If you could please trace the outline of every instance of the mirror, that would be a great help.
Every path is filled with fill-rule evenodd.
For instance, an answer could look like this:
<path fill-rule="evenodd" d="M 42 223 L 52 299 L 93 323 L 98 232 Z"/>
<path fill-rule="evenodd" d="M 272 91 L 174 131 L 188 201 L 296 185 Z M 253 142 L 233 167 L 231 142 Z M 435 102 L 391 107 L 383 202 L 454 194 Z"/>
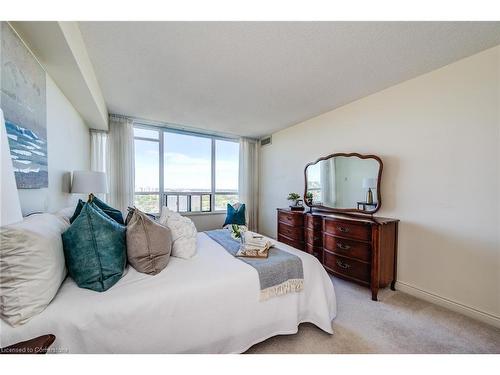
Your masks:
<path fill-rule="evenodd" d="M 383 165 L 381 159 L 374 155 L 362 155 L 354 153 L 347 154 L 338 153 L 321 158 L 314 162 L 306 165 L 305 172 L 305 185 L 304 202 L 311 207 L 334 212 L 359 212 L 372 214 L 379 210 L 381 205 L 380 184 Z"/>

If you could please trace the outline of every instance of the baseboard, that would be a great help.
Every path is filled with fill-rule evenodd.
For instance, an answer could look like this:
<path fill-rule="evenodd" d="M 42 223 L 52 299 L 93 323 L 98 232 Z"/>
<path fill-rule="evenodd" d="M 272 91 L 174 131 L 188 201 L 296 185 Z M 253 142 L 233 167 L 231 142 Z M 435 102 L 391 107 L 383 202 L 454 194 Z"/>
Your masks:
<path fill-rule="evenodd" d="M 397 281 L 396 284 L 396 290 L 403 292 L 418 298 L 435 304 L 444 307 L 472 318 L 500 328 L 500 317 L 462 304 L 432 293 L 423 290 L 403 282 Z"/>

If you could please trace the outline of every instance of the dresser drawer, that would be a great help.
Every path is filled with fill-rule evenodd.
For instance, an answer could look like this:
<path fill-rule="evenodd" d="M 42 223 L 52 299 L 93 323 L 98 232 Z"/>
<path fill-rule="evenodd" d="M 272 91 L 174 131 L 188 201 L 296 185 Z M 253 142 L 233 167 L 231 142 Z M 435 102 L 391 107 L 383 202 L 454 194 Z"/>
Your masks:
<path fill-rule="evenodd" d="M 278 220 L 279 222 L 287 224 L 291 226 L 298 226 L 303 227 L 304 223 L 304 216 L 302 212 L 298 213 L 295 213 L 283 211 L 278 211 Z"/>
<path fill-rule="evenodd" d="M 278 224 L 278 234 L 297 240 L 303 241 L 304 239 L 304 232 L 303 227 L 296 227 L 280 222 Z"/>
<path fill-rule="evenodd" d="M 371 229 L 370 225 L 358 223 L 353 223 L 346 221 L 341 221 L 333 219 L 325 218 L 323 222 L 323 231 L 330 234 L 344 237 L 366 241 L 371 241 Z"/>
<path fill-rule="evenodd" d="M 370 283 L 370 264 L 365 263 L 353 260 L 343 257 L 335 255 L 325 251 L 324 254 L 324 266 L 332 271 L 344 276 L 350 277 L 356 279 L 365 283 Z"/>
<path fill-rule="evenodd" d="M 371 262 L 371 248 L 370 244 L 362 242 L 343 239 L 325 233 L 323 236 L 323 245 L 326 250 L 337 253 L 336 254 L 358 259 L 367 262 Z"/>
<path fill-rule="evenodd" d="M 300 250 L 304 250 L 304 242 L 300 241 L 278 234 L 278 241 L 286 244 Z"/>
<path fill-rule="evenodd" d="M 322 247 L 319 247 L 311 245 L 306 243 L 305 246 L 305 251 L 314 256 L 321 262 L 323 262 L 323 251 Z"/>
<path fill-rule="evenodd" d="M 305 222 L 305 227 L 310 229 L 314 229 L 316 231 L 322 231 L 322 223 L 323 221 L 321 216 L 316 215 L 306 214 L 304 218 Z"/>
<path fill-rule="evenodd" d="M 320 231 L 312 229 L 307 228 L 304 230 L 305 238 L 305 242 L 314 246 L 317 246 L 322 247 L 323 245 L 323 239 Z"/>

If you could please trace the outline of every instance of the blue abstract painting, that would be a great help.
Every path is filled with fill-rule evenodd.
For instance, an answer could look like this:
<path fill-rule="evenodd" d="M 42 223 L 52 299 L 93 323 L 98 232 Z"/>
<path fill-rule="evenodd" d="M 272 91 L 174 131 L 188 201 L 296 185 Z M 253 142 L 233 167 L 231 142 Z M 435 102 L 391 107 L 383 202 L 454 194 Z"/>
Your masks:
<path fill-rule="evenodd" d="M 12 29 L 7 22 L 1 22 L 1 48 L 0 105 L 4 113 L 6 128 L 17 186 L 20 189 L 32 189 L 48 187 L 47 127 L 46 122 L 46 89 L 45 72 L 38 62 Z"/>

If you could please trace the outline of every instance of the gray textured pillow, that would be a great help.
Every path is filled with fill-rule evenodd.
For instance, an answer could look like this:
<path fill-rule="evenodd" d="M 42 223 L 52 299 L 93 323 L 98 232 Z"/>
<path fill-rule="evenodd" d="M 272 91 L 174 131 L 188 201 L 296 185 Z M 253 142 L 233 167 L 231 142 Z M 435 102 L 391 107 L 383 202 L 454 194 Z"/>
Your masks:
<path fill-rule="evenodd" d="M 137 209 L 131 209 L 127 218 L 127 230 L 126 234 L 127 252 L 128 262 L 139 272 L 154 275 L 162 271 L 168 265 L 172 247 L 172 237 L 170 229 L 156 222 L 150 218 L 144 213 Z"/>

